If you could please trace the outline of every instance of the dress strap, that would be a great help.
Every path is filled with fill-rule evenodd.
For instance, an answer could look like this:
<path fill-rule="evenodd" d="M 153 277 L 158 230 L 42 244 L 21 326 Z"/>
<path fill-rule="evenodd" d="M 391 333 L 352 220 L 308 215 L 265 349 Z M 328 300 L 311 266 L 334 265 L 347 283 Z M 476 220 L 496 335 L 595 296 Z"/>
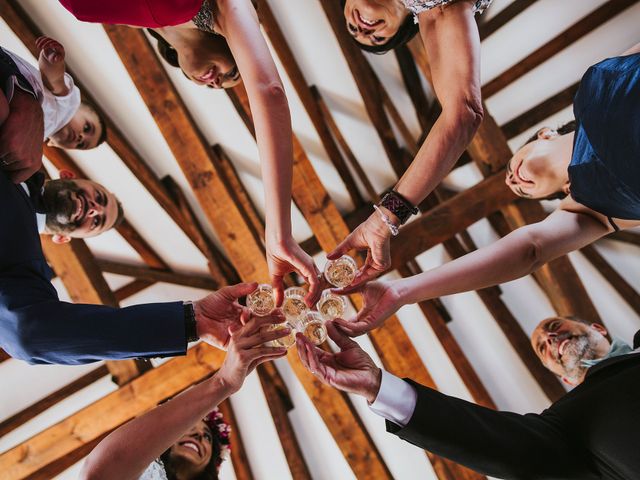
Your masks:
<path fill-rule="evenodd" d="M 214 18 L 213 10 L 209 0 L 203 0 L 201 7 L 197 14 L 193 17 L 192 21 L 199 30 L 204 31 L 210 33 L 216 34 L 217 33 L 213 30 Z"/>
<path fill-rule="evenodd" d="M 620 229 L 615 222 L 612 217 L 608 216 L 607 217 L 607 218 L 610 224 L 614 230 L 615 231 L 617 232 L 621 230 Z"/>

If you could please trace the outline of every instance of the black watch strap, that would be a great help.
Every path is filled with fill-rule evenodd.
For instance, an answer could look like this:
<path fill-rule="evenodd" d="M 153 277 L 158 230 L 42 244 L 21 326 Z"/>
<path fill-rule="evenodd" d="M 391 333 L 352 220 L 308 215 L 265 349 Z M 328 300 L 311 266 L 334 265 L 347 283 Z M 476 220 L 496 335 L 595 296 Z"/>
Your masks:
<path fill-rule="evenodd" d="M 418 208 L 414 206 L 405 198 L 400 194 L 394 190 L 389 190 L 383 197 L 378 205 L 384 207 L 396 216 L 402 224 L 406 223 L 410 216 L 418 213 Z"/>
<path fill-rule="evenodd" d="M 197 333 L 197 329 L 194 305 L 192 302 L 184 302 L 184 314 L 185 330 L 187 344 L 188 343 L 196 341 L 200 338 Z"/>

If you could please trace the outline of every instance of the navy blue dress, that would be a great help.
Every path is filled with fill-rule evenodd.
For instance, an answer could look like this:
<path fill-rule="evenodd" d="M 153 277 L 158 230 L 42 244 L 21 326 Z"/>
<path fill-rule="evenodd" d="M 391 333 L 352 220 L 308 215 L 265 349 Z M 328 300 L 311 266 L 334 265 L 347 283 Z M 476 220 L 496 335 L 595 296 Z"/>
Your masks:
<path fill-rule="evenodd" d="M 578 202 L 609 217 L 634 220 L 640 220 L 640 54 L 607 59 L 589 68 L 583 77 L 574 101 L 574 113 L 577 124 L 572 159 L 568 170 L 570 182 L 571 196 Z"/>

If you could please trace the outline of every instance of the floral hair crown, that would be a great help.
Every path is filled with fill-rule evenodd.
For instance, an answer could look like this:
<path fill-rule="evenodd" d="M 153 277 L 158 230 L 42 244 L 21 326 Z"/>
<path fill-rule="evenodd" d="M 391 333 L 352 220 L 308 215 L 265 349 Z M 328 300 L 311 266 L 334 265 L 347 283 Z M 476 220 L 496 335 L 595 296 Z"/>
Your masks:
<path fill-rule="evenodd" d="M 231 430 L 231 426 L 224 421 L 223 416 L 217 407 L 209 413 L 204 419 L 205 422 L 211 430 L 214 437 L 214 444 L 218 444 L 220 448 L 220 452 L 216 461 L 216 470 L 219 471 L 221 463 L 230 456 L 231 448 L 231 443 L 230 438 Z"/>

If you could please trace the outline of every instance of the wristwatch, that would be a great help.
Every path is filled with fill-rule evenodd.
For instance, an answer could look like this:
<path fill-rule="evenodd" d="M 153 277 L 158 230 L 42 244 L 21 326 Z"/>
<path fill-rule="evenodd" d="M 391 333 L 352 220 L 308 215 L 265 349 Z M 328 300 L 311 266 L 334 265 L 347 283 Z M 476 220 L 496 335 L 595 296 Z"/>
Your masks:
<path fill-rule="evenodd" d="M 396 216 L 399 220 L 402 226 L 409 218 L 412 215 L 418 214 L 419 211 L 417 207 L 413 206 L 409 201 L 395 190 L 391 190 L 386 193 L 378 204 L 378 206 L 384 207 Z"/>
<path fill-rule="evenodd" d="M 195 314 L 194 303 L 190 301 L 183 302 L 184 311 L 185 333 L 187 343 L 194 342 L 200 339 L 197 332 L 197 323 Z"/>

